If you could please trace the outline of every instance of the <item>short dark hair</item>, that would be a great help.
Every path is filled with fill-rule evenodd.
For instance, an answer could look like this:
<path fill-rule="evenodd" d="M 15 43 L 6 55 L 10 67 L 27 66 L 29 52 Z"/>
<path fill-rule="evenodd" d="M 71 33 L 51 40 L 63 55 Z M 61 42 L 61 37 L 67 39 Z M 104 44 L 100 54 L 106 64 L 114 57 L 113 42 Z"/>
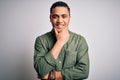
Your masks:
<path fill-rule="evenodd" d="M 50 15 L 52 12 L 53 8 L 58 7 L 66 7 L 68 10 L 70 15 L 70 9 L 68 5 L 66 5 L 68 4 L 62 1 L 58 1 L 54 3 L 53 4 L 50 9 Z"/>

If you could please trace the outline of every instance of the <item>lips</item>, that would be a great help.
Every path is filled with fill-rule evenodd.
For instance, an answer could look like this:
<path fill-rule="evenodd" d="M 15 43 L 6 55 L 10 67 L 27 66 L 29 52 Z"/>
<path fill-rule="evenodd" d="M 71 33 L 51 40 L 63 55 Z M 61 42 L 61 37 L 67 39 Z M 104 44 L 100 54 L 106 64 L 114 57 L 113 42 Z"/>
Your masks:
<path fill-rule="evenodd" d="M 60 29 L 64 27 L 64 24 L 56 24 L 56 28 Z"/>

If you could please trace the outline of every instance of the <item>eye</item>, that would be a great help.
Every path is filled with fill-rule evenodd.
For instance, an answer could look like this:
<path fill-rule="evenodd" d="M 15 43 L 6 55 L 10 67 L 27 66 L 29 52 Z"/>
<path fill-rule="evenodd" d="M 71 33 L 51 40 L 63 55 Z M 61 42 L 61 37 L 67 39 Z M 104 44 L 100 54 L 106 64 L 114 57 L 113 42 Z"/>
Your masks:
<path fill-rule="evenodd" d="M 52 18 L 56 19 L 54 18 L 58 18 L 58 15 L 54 14 L 50 16 L 52 16 Z"/>
<path fill-rule="evenodd" d="M 66 18 L 67 16 L 68 15 L 64 14 L 63 13 L 62 18 Z"/>

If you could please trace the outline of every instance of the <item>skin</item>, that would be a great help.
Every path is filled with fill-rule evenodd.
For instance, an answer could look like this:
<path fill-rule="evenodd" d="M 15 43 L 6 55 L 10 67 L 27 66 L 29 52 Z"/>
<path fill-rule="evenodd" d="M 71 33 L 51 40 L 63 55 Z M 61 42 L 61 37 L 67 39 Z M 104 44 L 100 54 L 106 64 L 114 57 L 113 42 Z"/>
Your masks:
<path fill-rule="evenodd" d="M 55 34 L 57 40 L 52 49 L 51 50 L 52 53 L 55 59 L 57 59 L 59 55 L 61 50 L 65 43 L 66 44 L 68 41 L 70 36 L 68 30 L 69 27 L 68 27 L 70 19 L 70 15 L 68 9 L 65 7 L 55 7 L 55 9 L 54 7 L 50 16 L 50 21 L 52 24 Z M 55 74 L 56 80 L 64 80 L 61 72 L 60 71 L 56 71 Z M 48 74 L 43 78 L 46 79 L 48 78 Z"/>
<path fill-rule="evenodd" d="M 52 51 L 54 58 L 57 59 L 62 47 L 63 47 L 63 46 L 69 39 L 68 24 L 69 26 L 70 17 L 68 9 L 65 7 L 58 7 L 54 8 L 51 15 L 50 16 L 50 20 L 53 26 L 53 27 L 56 37 L 57 40 L 51 51 Z"/>

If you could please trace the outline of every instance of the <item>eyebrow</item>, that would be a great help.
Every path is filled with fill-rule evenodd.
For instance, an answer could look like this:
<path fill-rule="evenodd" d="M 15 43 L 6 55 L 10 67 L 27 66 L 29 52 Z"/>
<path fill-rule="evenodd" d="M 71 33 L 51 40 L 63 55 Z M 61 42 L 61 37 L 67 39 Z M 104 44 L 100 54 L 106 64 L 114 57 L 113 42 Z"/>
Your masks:
<path fill-rule="evenodd" d="M 51 14 L 51 16 L 59 16 L 58 14 Z M 61 14 L 60 16 L 66 15 L 68 14 Z"/>

